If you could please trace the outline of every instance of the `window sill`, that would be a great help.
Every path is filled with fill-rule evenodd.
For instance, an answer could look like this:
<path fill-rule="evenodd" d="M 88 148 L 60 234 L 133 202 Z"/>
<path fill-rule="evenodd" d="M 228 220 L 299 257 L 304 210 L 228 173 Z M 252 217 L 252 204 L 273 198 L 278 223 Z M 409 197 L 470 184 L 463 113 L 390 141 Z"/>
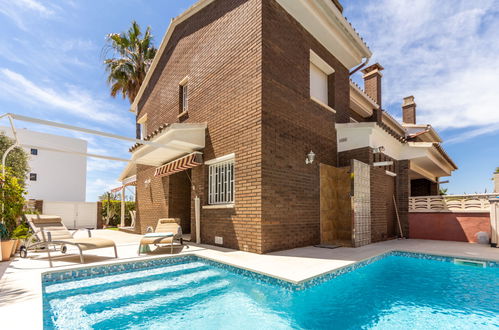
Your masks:
<path fill-rule="evenodd" d="M 235 206 L 235 204 L 233 203 L 229 204 L 221 204 L 207 205 L 203 205 L 202 208 L 205 209 L 227 209 L 234 208 Z"/>
<path fill-rule="evenodd" d="M 188 114 L 188 111 L 187 110 L 183 112 L 178 115 L 177 114 L 177 118 L 180 118 Z"/>
<path fill-rule="evenodd" d="M 334 113 L 336 113 L 336 110 L 335 110 L 315 97 L 314 96 L 310 96 L 310 99 L 323 107 L 330 111 Z"/>

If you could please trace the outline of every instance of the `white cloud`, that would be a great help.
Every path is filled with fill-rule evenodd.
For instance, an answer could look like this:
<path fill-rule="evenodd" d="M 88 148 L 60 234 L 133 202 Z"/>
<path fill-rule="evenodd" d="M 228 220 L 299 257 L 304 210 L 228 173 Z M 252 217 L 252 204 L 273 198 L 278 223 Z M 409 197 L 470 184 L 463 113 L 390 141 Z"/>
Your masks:
<path fill-rule="evenodd" d="M 86 201 L 94 201 L 98 199 L 98 197 L 107 191 L 120 186 L 120 184 L 117 180 L 109 179 L 105 180 L 99 178 L 95 179 L 87 179 L 87 190 L 86 197 L 87 195 Z"/>
<path fill-rule="evenodd" d="M 26 24 L 29 20 L 28 14 L 35 14 L 42 17 L 52 17 L 55 13 L 54 9 L 49 7 L 42 3 L 35 0 L 0 0 L 0 12 L 14 21 L 19 28 L 23 30 L 29 30 Z"/>
<path fill-rule="evenodd" d="M 104 101 L 97 99 L 87 91 L 81 88 L 74 86 L 70 86 L 65 90 L 55 90 L 46 86 L 38 85 L 18 73 L 5 68 L 0 68 L 0 87 L 2 91 L 2 95 L 23 104 L 42 105 L 68 113 L 90 121 L 98 122 L 109 126 L 124 125 L 130 126 L 129 120 L 119 113 L 120 110 L 115 110 L 113 105 Z"/>
<path fill-rule="evenodd" d="M 499 83 L 499 67 L 495 64 L 499 50 L 499 14 L 497 1 L 491 0 L 470 1 L 466 0 L 446 1 L 422 0 L 384 0 L 372 2 L 364 6 L 352 6 L 352 22 L 362 36 L 366 39 L 374 54 L 371 64 L 378 60 L 385 68 L 383 80 L 384 88 L 384 107 L 393 110 L 395 116 L 399 114 L 403 96 L 414 95 L 418 106 L 418 123 L 430 123 L 440 129 L 462 129 L 458 137 L 453 141 L 459 141 L 460 136 L 471 137 L 499 131 L 499 113 L 496 100 Z"/>

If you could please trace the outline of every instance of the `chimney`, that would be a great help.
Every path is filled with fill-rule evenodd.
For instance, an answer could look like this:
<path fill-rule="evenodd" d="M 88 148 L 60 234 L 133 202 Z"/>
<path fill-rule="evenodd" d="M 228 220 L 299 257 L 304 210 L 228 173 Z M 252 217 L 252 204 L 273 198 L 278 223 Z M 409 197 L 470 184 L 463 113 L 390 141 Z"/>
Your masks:
<path fill-rule="evenodd" d="M 416 124 L 416 104 L 414 101 L 414 96 L 408 96 L 403 99 L 402 111 L 403 113 L 403 123 L 408 124 Z"/>
<path fill-rule="evenodd" d="M 338 8 L 341 13 L 343 12 L 343 7 L 340 2 L 339 0 L 332 0 L 332 1 L 337 8 Z"/>
<path fill-rule="evenodd" d="M 365 93 L 373 99 L 381 108 L 382 104 L 382 97 L 381 82 L 382 74 L 381 72 L 384 68 L 378 63 L 376 63 L 362 70 L 364 82 L 364 89 Z"/>

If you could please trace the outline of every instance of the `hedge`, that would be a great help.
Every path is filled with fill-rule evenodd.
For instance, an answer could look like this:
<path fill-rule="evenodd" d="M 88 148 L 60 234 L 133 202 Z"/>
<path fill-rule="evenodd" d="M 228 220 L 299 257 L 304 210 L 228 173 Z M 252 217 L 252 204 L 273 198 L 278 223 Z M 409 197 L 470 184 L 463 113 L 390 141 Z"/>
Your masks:
<path fill-rule="evenodd" d="M 113 200 L 109 201 L 105 200 L 102 202 L 102 206 L 101 211 L 103 223 L 106 224 L 108 213 L 108 203 L 109 205 L 109 210 L 111 214 L 109 221 L 108 226 L 116 226 L 120 224 L 121 210 L 121 201 L 117 200 Z M 125 204 L 125 225 L 130 227 L 131 223 L 131 218 L 130 211 L 135 209 L 135 201 L 126 201 Z"/>

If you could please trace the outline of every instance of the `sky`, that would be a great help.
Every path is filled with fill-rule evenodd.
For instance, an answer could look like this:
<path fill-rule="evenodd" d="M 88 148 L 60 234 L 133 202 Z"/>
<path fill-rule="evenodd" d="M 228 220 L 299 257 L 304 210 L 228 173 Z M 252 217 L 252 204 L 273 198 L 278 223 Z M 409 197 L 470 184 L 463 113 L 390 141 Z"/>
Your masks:
<path fill-rule="evenodd" d="M 368 44 L 373 53 L 370 63 L 380 62 L 383 67 L 383 107 L 397 118 L 401 118 L 402 97 L 415 95 L 418 123 L 431 123 L 445 141 L 443 146 L 459 167 L 444 186 L 451 193 L 483 193 L 492 189 L 492 172 L 499 164 L 499 111 L 496 99 L 499 95 L 499 68 L 497 62 L 499 51 L 499 0 L 343 0 L 344 14 Z M 136 20 L 142 27 L 151 26 L 158 47 L 171 19 L 196 2 L 192 0 L 179 1 L 167 0 L 50 0 L 0 0 L 0 105 L 2 112 L 11 112 L 113 133 L 134 138 L 134 116 L 129 110 L 128 100 L 110 98 L 103 62 L 103 50 L 106 34 L 127 30 L 132 20 Z M 94 201 L 104 192 L 119 185 L 117 178 L 125 165 L 120 162 L 88 158 L 87 201 Z M 128 147 L 131 143 L 19 122 L 18 126 L 40 131 L 86 139 L 89 147 L 88 152 L 129 159 Z M 354 80 L 361 84 L 361 75 L 356 73 Z"/>

